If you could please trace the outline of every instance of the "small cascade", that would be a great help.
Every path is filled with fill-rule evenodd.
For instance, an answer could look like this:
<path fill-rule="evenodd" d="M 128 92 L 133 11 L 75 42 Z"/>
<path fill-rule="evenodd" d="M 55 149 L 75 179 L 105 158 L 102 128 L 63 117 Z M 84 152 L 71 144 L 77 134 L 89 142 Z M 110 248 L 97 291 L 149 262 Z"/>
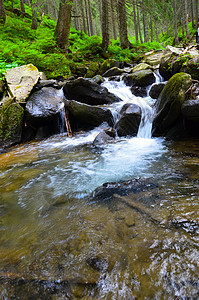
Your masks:
<path fill-rule="evenodd" d="M 131 103 L 139 105 L 142 111 L 142 117 L 139 128 L 138 132 L 137 137 L 142 138 L 151 138 L 151 134 L 152 124 L 154 112 L 152 107 L 154 102 L 154 100 L 149 96 L 148 96 L 144 98 L 133 95 L 130 89 L 130 87 L 125 85 L 124 81 L 110 81 L 106 80 L 102 85 L 107 88 L 110 92 L 121 98 L 124 101 L 111 105 L 112 114 L 113 114 L 114 121 L 117 121 L 118 116 L 120 111 L 124 104 L 129 103 Z M 160 79 L 161 81 L 161 75 L 160 77 L 157 73 L 156 75 L 156 79 L 158 83 Z"/>
<path fill-rule="evenodd" d="M 66 132 L 66 126 L 64 114 L 64 104 L 63 102 L 60 106 L 60 111 L 58 119 L 58 124 L 59 132 L 62 133 Z"/>

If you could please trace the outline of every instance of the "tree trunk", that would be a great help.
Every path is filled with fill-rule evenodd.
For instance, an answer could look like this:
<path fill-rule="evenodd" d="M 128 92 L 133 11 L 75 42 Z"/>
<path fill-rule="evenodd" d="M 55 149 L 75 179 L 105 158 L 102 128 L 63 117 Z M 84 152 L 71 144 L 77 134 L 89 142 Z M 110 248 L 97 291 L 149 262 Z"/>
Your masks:
<path fill-rule="evenodd" d="M 194 9 L 193 0 L 189 0 L 191 1 L 190 5 L 191 3 L 191 15 L 192 23 L 192 27 L 193 29 L 195 25 L 194 22 Z"/>
<path fill-rule="evenodd" d="M 126 11 L 125 0 L 117 0 L 118 16 L 119 31 L 120 41 L 120 46 L 122 49 L 129 48 L 130 44 L 129 39 L 128 41 L 127 23 Z"/>
<path fill-rule="evenodd" d="M 87 0 L 88 10 L 88 17 L 90 30 L 90 34 L 91 36 L 94 35 L 93 23 L 91 10 L 90 1 L 91 0 Z"/>
<path fill-rule="evenodd" d="M 83 29 L 86 34 L 87 32 L 86 24 L 85 20 L 85 16 L 84 7 L 83 0 L 80 0 L 81 13 L 82 17 Z"/>
<path fill-rule="evenodd" d="M 85 5 L 85 9 L 86 15 L 85 13 L 87 27 L 87 31 L 89 36 L 91 36 L 91 32 L 90 28 L 89 19 L 88 9 L 87 0 L 84 0 Z"/>
<path fill-rule="evenodd" d="M 34 4 L 32 4 L 32 20 L 31 29 L 32 29 L 36 30 L 37 28 L 37 12 L 34 6 Z"/>
<path fill-rule="evenodd" d="M 137 12 L 137 16 L 138 30 L 141 44 L 142 43 L 143 43 L 142 35 L 140 23 L 139 10 L 138 4 L 138 0 L 136 0 Z"/>
<path fill-rule="evenodd" d="M 25 13 L 25 9 L 24 2 L 23 0 L 20 0 L 20 4 L 22 13 Z"/>
<path fill-rule="evenodd" d="M 115 14 L 116 16 L 115 9 L 114 0 L 111 0 L 111 17 L 112 23 L 113 37 L 116 41 L 117 39 L 117 32 L 116 23 Z"/>
<path fill-rule="evenodd" d="M 3 0 L 0 0 L 0 24 L 5 24 L 6 18 L 5 8 L 4 7 Z"/>
<path fill-rule="evenodd" d="M 179 42 L 178 36 L 177 25 L 177 13 L 176 4 L 176 0 L 173 0 L 173 4 L 174 16 L 174 21 L 175 35 L 175 44 L 178 44 Z"/>
<path fill-rule="evenodd" d="M 102 13 L 103 11 L 102 18 L 102 46 L 106 51 L 108 47 L 110 42 L 110 38 L 109 21 L 109 1 L 107 0 L 102 0 Z"/>
<path fill-rule="evenodd" d="M 136 41 L 138 41 L 138 27 L 136 13 L 135 0 L 133 0 L 133 9 L 134 23 L 135 33 Z"/>
<path fill-rule="evenodd" d="M 147 42 L 149 42 L 149 38 L 148 25 L 147 14 L 145 10 L 143 13 L 143 21 L 144 35 L 144 40 L 145 44 Z"/>
<path fill-rule="evenodd" d="M 187 4 L 187 0 L 184 0 L 184 13 L 185 23 L 186 35 L 188 39 L 190 39 L 190 35 L 188 25 L 188 11 Z"/>
<path fill-rule="evenodd" d="M 159 42 L 159 36 L 158 32 L 158 28 L 157 25 L 155 30 L 156 34 L 156 41 Z"/>
<path fill-rule="evenodd" d="M 150 17 L 150 21 L 151 33 L 151 41 L 152 43 L 154 39 L 153 32 L 153 21 L 152 17 Z"/>
<path fill-rule="evenodd" d="M 59 7 L 59 12 L 58 19 L 54 35 L 57 41 L 58 46 L 67 50 L 68 49 L 69 37 L 70 32 L 71 16 L 72 5 L 70 0 L 61 0 Z"/>
<path fill-rule="evenodd" d="M 196 26 L 196 30 L 197 29 L 199 20 L 198 9 L 198 0 L 195 0 L 195 18 L 196 24 L 195 22 Z"/>

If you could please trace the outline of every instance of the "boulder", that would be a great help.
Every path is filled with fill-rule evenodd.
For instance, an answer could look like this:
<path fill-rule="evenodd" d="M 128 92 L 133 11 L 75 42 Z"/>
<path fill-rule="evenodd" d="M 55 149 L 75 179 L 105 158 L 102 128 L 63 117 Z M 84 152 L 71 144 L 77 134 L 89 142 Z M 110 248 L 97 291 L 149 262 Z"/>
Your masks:
<path fill-rule="evenodd" d="M 106 183 L 105 183 L 101 186 L 95 189 L 94 193 L 93 191 L 93 196 L 95 200 L 99 200 L 103 201 L 104 200 L 109 200 L 113 198 L 114 194 L 117 194 L 122 196 L 127 195 L 131 193 L 138 193 L 149 190 L 149 189 L 153 189 L 157 187 L 158 186 L 149 179 L 143 179 L 139 178 L 137 179 L 131 179 L 127 181 L 112 182 Z"/>
<path fill-rule="evenodd" d="M 167 80 L 171 77 L 176 73 L 180 71 L 182 64 L 181 60 L 178 59 L 182 53 L 182 51 L 181 50 L 171 46 L 167 46 L 162 56 L 160 63 L 159 71 L 161 76 L 163 76 L 164 79 Z"/>
<path fill-rule="evenodd" d="M 40 81 L 36 84 L 35 89 L 36 90 L 38 90 L 45 87 L 54 87 L 52 88 L 60 89 L 61 87 L 58 81 L 54 79 L 49 79 L 51 80 L 38 80 Z"/>
<path fill-rule="evenodd" d="M 105 72 L 102 76 L 105 77 L 117 76 L 123 74 L 124 72 L 125 71 L 117 67 L 114 67 L 110 69 Z"/>
<path fill-rule="evenodd" d="M 131 73 L 133 73 L 139 71 L 151 69 L 150 70 L 153 68 L 148 64 L 144 63 L 139 63 L 139 64 L 132 68 Z"/>
<path fill-rule="evenodd" d="M 26 101 L 32 90 L 37 83 L 40 77 L 40 73 L 37 68 L 34 65 L 31 64 L 7 70 L 5 76 L 6 80 L 11 96 L 14 97 L 16 102 L 22 102 Z"/>
<path fill-rule="evenodd" d="M 184 60 L 181 68 L 180 71 L 180 72 L 184 72 L 190 74 L 194 80 L 199 80 L 199 72 L 198 68 L 199 64 L 199 55 L 198 50 L 195 54 L 194 52 L 193 55 L 188 55 L 185 57 L 184 58 L 185 62 Z"/>
<path fill-rule="evenodd" d="M 124 81 L 126 85 L 131 86 L 135 85 L 138 86 L 142 87 L 150 85 L 155 82 L 155 77 L 153 73 L 150 69 L 146 69 L 148 70 L 143 70 L 137 71 L 131 74 L 125 75 L 124 76 Z"/>
<path fill-rule="evenodd" d="M 97 75 L 95 76 L 91 79 L 89 80 L 92 82 L 99 84 L 99 85 L 105 81 L 105 80 L 101 75 Z"/>
<path fill-rule="evenodd" d="M 98 74 L 102 75 L 103 74 L 108 70 L 114 67 L 120 68 L 121 66 L 121 62 L 118 61 L 114 59 L 108 59 L 104 61 L 101 65 L 99 69 L 99 70 Z"/>
<path fill-rule="evenodd" d="M 126 103 L 128 104 L 125 104 L 120 112 L 121 116 L 119 120 L 116 125 L 116 129 L 118 136 L 136 136 L 138 131 L 141 119 L 141 109 L 138 105 L 134 104 Z"/>
<path fill-rule="evenodd" d="M 159 66 L 163 53 L 163 51 L 162 50 L 158 50 L 158 51 L 154 53 L 154 51 L 147 53 L 145 55 L 142 61 L 142 63 L 145 63 L 155 68 L 157 68 Z"/>
<path fill-rule="evenodd" d="M 185 119 L 195 122 L 199 123 L 199 99 L 194 99 L 196 100 L 189 100 L 185 101 L 182 105 L 182 114 Z"/>
<path fill-rule="evenodd" d="M 135 95 L 137 97 L 146 97 L 147 95 L 147 91 L 145 87 L 132 86 L 130 89 L 133 95 Z"/>
<path fill-rule="evenodd" d="M 89 67 L 86 74 L 86 78 L 90 78 L 94 77 L 97 73 L 99 68 L 99 63 L 97 62 L 90 62 Z"/>
<path fill-rule="evenodd" d="M 169 80 L 163 89 L 158 100 L 157 112 L 153 122 L 153 135 L 163 135 L 170 129 L 177 124 L 182 116 L 181 109 L 183 103 L 186 99 L 186 92 L 192 84 L 191 75 L 184 73 L 177 73 Z"/>
<path fill-rule="evenodd" d="M 4 104 L 0 109 L 0 142 L 1 146 L 6 147 L 16 144 L 20 142 L 21 142 L 22 136 L 23 119 L 24 115 L 24 110 L 18 103 L 14 103 L 12 99 L 7 99 L 4 103 Z"/>
<path fill-rule="evenodd" d="M 109 135 L 105 132 L 100 132 L 95 138 L 93 142 L 94 147 L 95 146 L 99 146 L 103 144 L 107 144 L 106 143 L 114 141 L 114 138 Z"/>
<path fill-rule="evenodd" d="M 64 93 L 66 98 L 70 100 L 75 100 L 85 104 L 94 105 L 110 104 L 112 103 L 121 101 L 122 100 L 118 97 L 109 92 L 107 88 L 100 86 L 96 83 L 92 81 L 83 78 L 79 78 L 77 79 L 72 81 L 68 81 L 63 88 Z"/>
<path fill-rule="evenodd" d="M 74 119 L 84 125 L 88 125 L 92 127 L 98 126 L 104 122 L 107 122 L 111 127 L 113 124 L 113 118 L 110 110 L 105 108 L 98 107 L 85 104 L 72 100 L 65 100 L 65 107 L 73 118 Z"/>
<path fill-rule="evenodd" d="M 60 113 L 64 106 L 64 98 L 62 90 L 58 90 L 50 87 L 45 87 L 35 92 L 28 98 L 25 108 L 25 117 L 26 121 L 35 126 L 42 125 L 46 124 L 46 122 L 51 120 L 54 116 Z"/>
<path fill-rule="evenodd" d="M 159 96 L 163 89 L 165 85 L 165 83 L 158 83 L 160 84 L 156 84 L 152 85 L 152 86 L 149 92 L 149 96 L 153 99 L 158 99 Z"/>

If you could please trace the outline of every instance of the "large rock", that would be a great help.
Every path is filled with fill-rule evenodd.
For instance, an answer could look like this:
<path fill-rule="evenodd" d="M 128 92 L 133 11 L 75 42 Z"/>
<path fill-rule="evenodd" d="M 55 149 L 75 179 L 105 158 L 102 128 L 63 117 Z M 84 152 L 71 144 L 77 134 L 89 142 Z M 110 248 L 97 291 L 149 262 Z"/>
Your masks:
<path fill-rule="evenodd" d="M 153 135 L 163 135 L 171 128 L 177 124 L 182 116 L 181 109 L 183 103 L 186 99 L 186 92 L 192 84 L 191 75 L 184 73 L 177 73 L 168 81 L 160 95 L 156 116 L 153 122 Z"/>
<path fill-rule="evenodd" d="M 193 52 L 193 50 L 190 55 L 188 53 L 187 56 L 183 59 L 186 61 L 183 61 L 182 66 L 180 71 L 183 72 L 187 73 L 191 75 L 193 79 L 198 80 L 199 80 L 199 68 L 198 70 L 199 62 L 199 55 L 198 51 Z"/>
<path fill-rule="evenodd" d="M 188 100 L 183 103 L 182 108 L 182 113 L 184 121 L 184 123 L 183 121 L 184 126 L 189 133 L 189 136 L 195 136 L 199 137 L 199 133 L 198 129 L 199 123 L 199 99 L 194 99 L 196 100 Z"/>
<path fill-rule="evenodd" d="M 31 123 L 32 124 L 37 126 L 38 125 L 45 124 L 47 120 L 50 120 L 62 110 L 64 106 L 64 98 L 62 90 L 58 90 L 53 88 L 44 87 L 38 91 L 34 92 L 29 98 L 26 104 L 25 111 L 25 115 L 26 121 Z"/>
<path fill-rule="evenodd" d="M 118 136 L 136 136 L 138 131 L 141 119 L 141 109 L 138 105 L 134 104 L 129 104 L 129 103 L 124 105 L 120 113 L 121 114 L 121 118 L 119 120 L 116 125 L 116 129 Z"/>
<path fill-rule="evenodd" d="M 112 103 L 121 101 L 122 100 L 118 97 L 109 92 L 107 88 L 100 86 L 96 83 L 83 78 L 79 78 L 77 79 L 72 81 L 68 81 L 65 85 L 63 89 L 66 98 L 70 100 L 74 100 L 91 105 L 95 105 L 110 104 Z"/>
<path fill-rule="evenodd" d="M 0 108 L 0 145 L 4 147 L 10 146 L 17 143 L 21 142 L 22 136 L 23 119 L 24 115 L 24 110 L 19 104 L 15 103 L 14 103 L 12 99 L 7 99 L 9 100 L 6 100 L 4 105 Z"/>
<path fill-rule="evenodd" d="M 108 77 L 120 75 L 124 73 L 124 70 L 116 67 L 114 67 L 110 69 L 105 72 L 102 76 L 104 77 Z"/>
<path fill-rule="evenodd" d="M 100 132 L 95 138 L 93 142 L 93 145 L 96 146 L 100 146 L 104 144 L 106 144 L 110 142 L 114 141 L 114 138 L 109 135 L 105 132 Z"/>
<path fill-rule="evenodd" d="M 155 82 L 155 77 L 153 73 L 150 69 L 145 69 L 147 70 L 142 70 L 134 72 L 135 73 L 129 74 L 124 76 L 124 81 L 126 85 L 131 86 L 135 85 L 138 86 L 142 87 L 150 85 Z"/>
<path fill-rule="evenodd" d="M 36 85 L 40 77 L 40 73 L 37 68 L 34 65 L 31 64 L 7 70 L 5 76 L 7 83 L 8 87 L 12 97 L 15 97 L 15 101 L 18 102 L 23 102 L 27 99 L 35 85 Z"/>
<path fill-rule="evenodd" d="M 182 51 L 181 50 L 171 46 L 167 46 L 164 52 L 160 61 L 160 64 L 159 71 L 161 75 L 162 76 L 163 76 L 166 81 L 176 73 L 180 71 L 182 64 L 181 60 L 178 59 L 182 53 Z"/>
<path fill-rule="evenodd" d="M 137 97 L 146 97 L 147 95 L 147 89 L 144 87 L 132 86 L 130 89 L 133 95 L 135 95 Z"/>
<path fill-rule="evenodd" d="M 114 67 L 120 68 L 121 66 L 121 62 L 116 61 L 118 60 L 112 59 L 108 59 L 104 61 L 101 65 L 99 70 L 99 74 L 101 75 L 105 73 L 106 71 Z"/>
<path fill-rule="evenodd" d="M 158 51 L 154 53 L 155 52 L 146 53 L 142 61 L 142 62 L 147 64 L 155 68 L 157 68 L 159 66 L 163 53 L 163 51 L 161 50 L 159 51 Z"/>
<path fill-rule="evenodd" d="M 165 85 L 165 83 L 158 83 L 160 84 L 156 84 L 152 85 L 152 86 L 149 92 L 149 96 L 153 99 L 158 99 L 159 96 L 163 89 Z"/>
<path fill-rule="evenodd" d="M 132 73 L 143 70 L 147 70 L 150 69 L 151 71 L 152 67 L 148 64 L 144 63 L 140 63 L 131 69 L 133 70 L 131 71 Z"/>
<path fill-rule="evenodd" d="M 84 125 L 89 125 L 93 127 L 98 126 L 104 122 L 107 122 L 111 127 L 113 124 L 113 118 L 111 113 L 109 109 L 93 106 L 77 102 L 78 101 L 70 100 L 65 100 L 65 106 L 66 108 L 75 120 L 79 122 Z"/>

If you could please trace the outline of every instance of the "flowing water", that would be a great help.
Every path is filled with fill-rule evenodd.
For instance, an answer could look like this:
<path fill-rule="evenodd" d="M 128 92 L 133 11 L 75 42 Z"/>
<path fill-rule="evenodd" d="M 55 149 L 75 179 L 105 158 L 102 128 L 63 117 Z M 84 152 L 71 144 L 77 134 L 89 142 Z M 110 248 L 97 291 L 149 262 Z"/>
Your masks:
<path fill-rule="evenodd" d="M 199 223 L 198 218 L 199 176 L 199 140 L 193 140 L 177 142 L 168 142 L 161 138 L 151 138 L 150 134 L 153 115 L 153 101 L 150 97 L 142 98 L 133 96 L 123 82 L 107 82 L 103 84 L 122 98 L 123 102 L 112 105 L 111 109 L 116 120 L 122 105 L 127 102 L 138 103 L 142 109 L 142 119 L 137 138 L 116 138 L 115 142 L 96 148 L 93 144 L 94 137 L 107 125 L 103 124 L 89 133 L 80 133 L 70 139 L 63 133 L 42 141 L 36 141 L 15 147 L 8 152 L 0 155 L 0 279 L 0 299 L 178 299 L 199 299 L 198 263 L 199 259 L 198 243 Z M 123 196 L 117 194 L 107 201 L 99 201 L 93 195 L 94 190 L 104 183 L 128 180 L 135 178 L 146 178 L 155 184 L 153 188 Z"/>

